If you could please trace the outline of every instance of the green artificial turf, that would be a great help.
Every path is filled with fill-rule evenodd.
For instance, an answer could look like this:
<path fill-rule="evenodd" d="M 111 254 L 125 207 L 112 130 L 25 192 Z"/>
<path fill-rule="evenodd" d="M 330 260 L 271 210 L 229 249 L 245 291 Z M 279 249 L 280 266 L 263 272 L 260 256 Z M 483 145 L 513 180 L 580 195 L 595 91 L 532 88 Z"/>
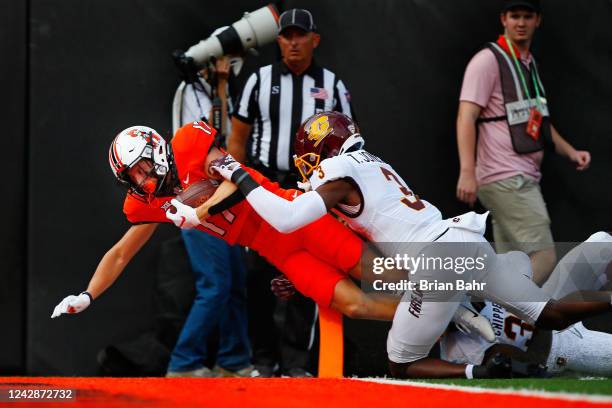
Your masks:
<path fill-rule="evenodd" d="M 438 380 L 426 380 L 422 382 L 441 384 L 448 384 L 464 386 L 473 386 L 485 388 L 501 388 L 519 390 L 559 392 L 573 393 L 577 394 L 612 395 L 612 379 L 589 379 L 567 378 L 550 378 L 548 379 L 509 379 L 505 380 L 501 379 L 479 380 L 456 379 Z"/>

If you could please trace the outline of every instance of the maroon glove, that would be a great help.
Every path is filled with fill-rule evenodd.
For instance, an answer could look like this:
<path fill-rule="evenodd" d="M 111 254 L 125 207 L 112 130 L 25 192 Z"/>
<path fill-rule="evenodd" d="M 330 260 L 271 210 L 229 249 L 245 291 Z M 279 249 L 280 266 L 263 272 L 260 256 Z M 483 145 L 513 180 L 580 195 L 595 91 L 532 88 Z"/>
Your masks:
<path fill-rule="evenodd" d="M 281 274 L 271 280 L 271 290 L 274 294 L 274 295 L 283 300 L 287 300 L 292 297 L 295 293 L 295 288 L 293 284 L 287 279 L 285 275 Z"/>

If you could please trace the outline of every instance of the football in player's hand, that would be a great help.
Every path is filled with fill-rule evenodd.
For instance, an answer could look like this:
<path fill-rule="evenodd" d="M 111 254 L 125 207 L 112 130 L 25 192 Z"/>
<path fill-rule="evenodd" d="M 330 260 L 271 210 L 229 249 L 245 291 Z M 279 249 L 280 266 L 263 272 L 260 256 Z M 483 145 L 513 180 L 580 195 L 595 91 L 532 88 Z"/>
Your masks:
<path fill-rule="evenodd" d="M 214 193 L 220 184 L 213 180 L 207 179 L 203 179 L 194 183 L 190 184 L 187 188 L 177 195 L 176 199 L 184 204 L 194 208 L 198 207 L 209 199 Z"/>

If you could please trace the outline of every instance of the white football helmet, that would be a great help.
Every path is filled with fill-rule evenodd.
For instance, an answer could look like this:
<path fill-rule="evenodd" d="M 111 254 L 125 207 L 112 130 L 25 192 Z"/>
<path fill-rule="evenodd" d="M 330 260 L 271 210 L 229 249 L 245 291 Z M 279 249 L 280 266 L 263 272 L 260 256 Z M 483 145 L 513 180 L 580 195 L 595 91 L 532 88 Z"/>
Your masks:
<path fill-rule="evenodd" d="M 153 195 L 157 196 L 173 194 L 176 178 L 171 147 L 154 129 L 144 126 L 134 126 L 121 131 L 114 139 L 109 149 L 109 160 L 110 166 L 117 180 L 122 184 L 129 188 L 131 192 L 141 196 Z M 157 181 L 154 191 L 144 191 L 142 186 L 135 184 L 126 172 L 142 159 L 147 159 L 154 163 L 150 175 L 155 177 Z"/>

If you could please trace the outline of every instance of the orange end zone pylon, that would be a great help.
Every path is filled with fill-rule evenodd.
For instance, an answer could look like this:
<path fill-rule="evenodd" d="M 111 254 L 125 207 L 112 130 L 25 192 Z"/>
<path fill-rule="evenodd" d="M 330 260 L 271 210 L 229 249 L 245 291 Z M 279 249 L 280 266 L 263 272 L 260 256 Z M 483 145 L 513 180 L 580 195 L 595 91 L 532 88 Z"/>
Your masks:
<path fill-rule="evenodd" d="M 319 307 L 320 341 L 318 378 L 339 378 L 343 377 L 343 319 L 342 314 L 329 308 Z"/>

